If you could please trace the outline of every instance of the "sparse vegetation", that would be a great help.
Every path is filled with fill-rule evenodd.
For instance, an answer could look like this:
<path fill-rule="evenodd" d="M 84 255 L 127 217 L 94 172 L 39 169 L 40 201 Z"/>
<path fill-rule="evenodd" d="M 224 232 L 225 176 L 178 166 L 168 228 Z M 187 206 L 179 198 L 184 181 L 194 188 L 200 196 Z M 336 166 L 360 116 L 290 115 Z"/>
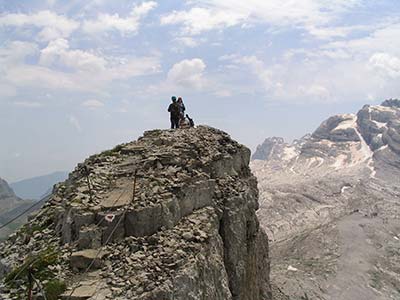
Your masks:
<path fill-rule="evenodd" d="M 58 260 L 58 254 L 53 248 L 49 248 L 35 255 L 28 256 L 23 264 L 17 267 L 10 272 L 5 279 L 6 283 L 12 286 L 15 285 L 15 280 L 20 280 L 27 281 L 27 276 L 30 269 L 36 278 L 40 281 L 49 280 L 53 278 L 53 274 L 48 267 L 48 266 L 56 264 Z"/>
<path fill-rule="evenodd" d="M 44 289 L 46 294 L 46 298 L 49 300 L 57 300 L 62 293 L 66 290 L 66 286 L 65 282 L 57 279 L 52 279 L 54 280 L 51 280 L 45 284 Z"/>

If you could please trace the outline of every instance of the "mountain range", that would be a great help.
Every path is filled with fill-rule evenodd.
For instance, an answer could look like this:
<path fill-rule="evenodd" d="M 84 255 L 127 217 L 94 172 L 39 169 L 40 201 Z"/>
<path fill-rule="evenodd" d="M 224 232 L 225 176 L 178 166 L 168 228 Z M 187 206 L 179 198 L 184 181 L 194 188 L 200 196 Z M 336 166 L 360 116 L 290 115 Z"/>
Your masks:
<path fill-rule="evenodd" d="M 10 186 L 18 197 L 25 199 L 39 200 L 50 194 L 54 184 L 65 180 L 68 176 L 68 172 L 61 171 L 55 172 L 46 175 L 34 177 L 11 183 Z"/>
<path fill-rule="evenodd" d="M 260 209 L 258 213 L 262 227 L 267 231 L 271 242 L 271 277 L 282 299 L 339 299 L 343 300 L 358 299 L 370 300 L 381 299 L 400 299 L 400 132 L 400 101 L 392 99 L 375 106 L 366 105 L 355 114 L 334 115 L 323 122 L 315 131 L 289 144 L 279 137 L 267 138 L 257 149 L 252 158 L 251 168 L 257 178 L 260 195 Z"/>

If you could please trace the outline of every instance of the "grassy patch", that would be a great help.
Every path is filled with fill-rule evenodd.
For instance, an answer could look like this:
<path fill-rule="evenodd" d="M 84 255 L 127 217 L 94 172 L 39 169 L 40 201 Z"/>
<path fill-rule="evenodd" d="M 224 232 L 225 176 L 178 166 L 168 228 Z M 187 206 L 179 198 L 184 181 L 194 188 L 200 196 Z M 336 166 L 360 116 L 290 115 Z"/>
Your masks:
<path fill-rule="evenodd" d="M 56 264 L 58 260 L 58 253 L 53 249 L 50 248 L 43 251 L 36 255 L 32 255 L 27 257 L 22 265 L 17 267 L 10 272 L 6 277 L 5 282 L 10 285 L 14 285 L 17 280 L 22 280 L 27 282 L 28 273 L 30 269 L 36 278 L 41 281 L 50 279 L 53 277 L 53 273 L 49 270 L 48 266 L 51 265 Z"/>
<path fill-rule="evenodd" d="M 45 284 L 44 289 L 48 300 L 57 300 L 62 293 L 66 290 L 66 285 L 64 281 L 61 281 L 57 279 L 52 279 L 54 280 L 51 280 Z"/>
<path fill-rule="evenodd" d="M 380 290 L 382 287 L 383 286 L 381 280 L 381 276 L 380 272 L 376 271 L 373 271 L 369 273 L 371 277 L 371 279 L 370 286 L 377 290 Z"/>

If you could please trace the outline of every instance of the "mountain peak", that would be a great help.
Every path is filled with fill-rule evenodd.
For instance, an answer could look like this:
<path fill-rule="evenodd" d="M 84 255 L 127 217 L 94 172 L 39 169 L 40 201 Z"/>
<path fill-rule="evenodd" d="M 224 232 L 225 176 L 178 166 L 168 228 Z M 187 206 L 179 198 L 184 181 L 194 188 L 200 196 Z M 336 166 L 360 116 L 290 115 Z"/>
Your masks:
<path fill-rule="evenodd" d="M 73 171 L 65 182 L 57 185 L 47 204 L 31 221 L 0 247 L 1 262 L 18 275 L 19 268 L 31 253 L 33 245 L 39 256 L 55 250 L 56 259 L 50 263 L 47 281 L 61 280 L 69 288 L 61 297 L 67 299 L 85 299 L 98 296 L 102 299 L 172 299 L 180 300 L 205 298 L 219 300 L 231 299 L 233 294 L 237 300 L 253 299 L 258 300 L 270 299 L 268 240 L 264 232 L 260 227 L 255 213 L 258 208 L 258 196 L 257 183 L 249 168 L 250 150 L 232 140 L 228 134 L 210 127 L 200 126 L 196 128 L 172 130 L 154 130 L 146 132 L 136 141 L 120 145 L 111 150 L 89 157 Z M 0 294 L 20 300 L 26 291 L 26 275 L 14 282 L 6 282 Z M 85 276 L 81 274 L 95 270 Z M 12 257 L 6 253 L 16 253 Z"/>
<path fill-rule="evenodd" d="M 386 100 L 380 105 L 388 107 L 393 107 L 400 108 L 400 100 L 398 99 L 389 99 L 387 100 Z"/>

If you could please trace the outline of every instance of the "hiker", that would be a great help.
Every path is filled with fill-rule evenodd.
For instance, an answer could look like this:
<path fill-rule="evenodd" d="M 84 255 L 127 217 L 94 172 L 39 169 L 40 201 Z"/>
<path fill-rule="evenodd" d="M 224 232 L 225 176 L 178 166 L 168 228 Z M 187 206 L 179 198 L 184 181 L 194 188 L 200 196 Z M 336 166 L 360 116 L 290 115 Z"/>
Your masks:
<path fill-rule="evenodd" d="M 169 106 L 168 108 L 168 112 L 170 112 L 171 129 L 179 128 L 180 112 L 180 108 L 175 96 L 172 96 L 171 98 L 172 102 Z"/>
<path fill-rule="evenodd" d="M 187 120 L 184 116 L 180 118 L 179 124 L 179 128 L 184 129 L 190 128 L 190 126 L 191 128 L 190 123 L 188 119 Z"/>
<path fill-rule="evenodd" d="M 180 96 L 177 101 L 178 105 L 179 103 L 180 113 L 180 117 L 183 118 L 184 118 L 185 114 L 184 115 L 185 110 L 185 106 L 183 102 L 183 100 Z"/>

